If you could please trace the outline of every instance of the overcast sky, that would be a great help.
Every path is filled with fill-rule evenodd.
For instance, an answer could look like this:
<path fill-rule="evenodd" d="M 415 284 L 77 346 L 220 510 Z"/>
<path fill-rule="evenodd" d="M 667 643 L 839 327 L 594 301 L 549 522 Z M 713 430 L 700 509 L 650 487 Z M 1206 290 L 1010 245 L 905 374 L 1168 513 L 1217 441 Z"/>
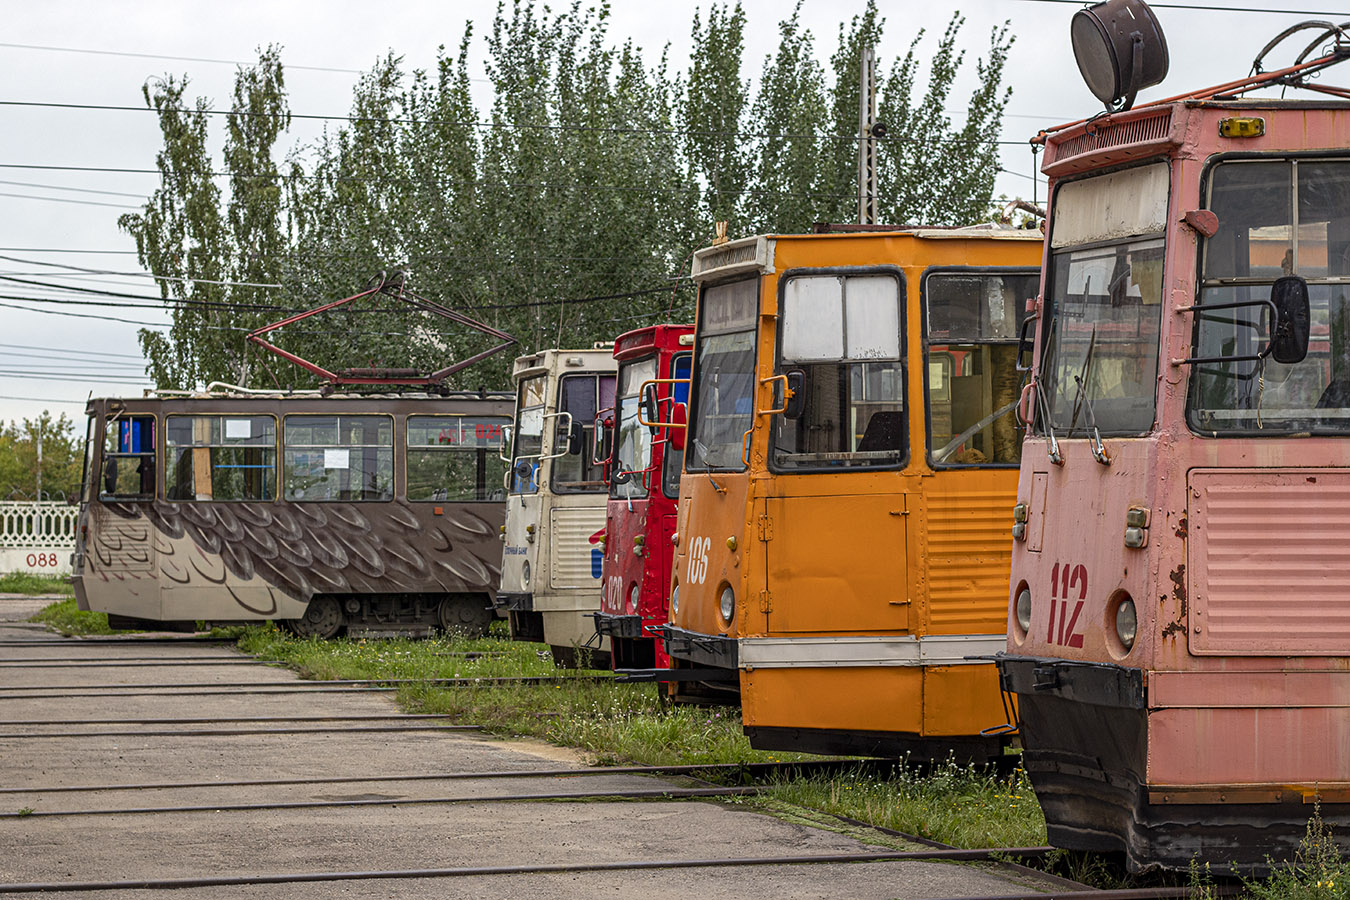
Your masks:
<path fill-rule="evenodd" d="M 390 50 L 402 55 L 408 69 L 433 67 L 439 45 L 456 48 L 467 18 L 477 23 L 473 75 L 482 76 L 483 40 L 496 6 L 488 3 L 326 0 L 322 3 L 246 0 L 232 2 L 79 0 L 57 3 L 7 3 L 0 54 L 0 101 L 143 106 L 141 88 L 146 79 L 171 72 L 190 76 L 190 93 L 228 107 L 236 63 L 254 60 L 259 45 L 281 44 L 291 108 L 296 114 L 347 114 L 356 73 Z M 116 227 L 116 217 L 144 200 L 157 184 L 156 175 L 33 168 L 27 166 L 152 169 L 161 138 L 152 112 L 0 106 L 0 204 L 0 275 L 141 294 L 159 293 L 136 263 L 133 241 Z M 997 192 L 1044 199 L 1044 182 L 1032 184 L 1032 157 L 1024 141 L 1041 127 L 1094 114 L 1100 107 L 1078 76 L 1068 38 L 1069 21 L 1078 5 L 1045 0 L 880 0 L 887 28 L 879 54 L 886 63 L 902 55 L 918 28 L 928 29 L 923 48 L 930 51 L 955 9 L 966 17 L 967 81 L 956 91 L 959 102 L 968 94 L 976 56 L 986 51 L 990 29 L 1008 19 L 1016 36 L 1004 81 L 1014 89 L 1000 138 L 1006 141 Z M 28 303 L 8 298 L 55 292 L 5 281 L 0 293 L 0 421 L 34 417 L 45 408 L 80 419 L 88 395 L 139 395 L 145 383 L 136 337 L 138 324 L 23 311 L 17 306 L 162 324 L 168 317 L 158 311 Z M 1284 27 L 1309 18 L 1350 19 L 1348 0 L 1177 0 L 1177 4 L 1227 6 L 1224 10 L 1154 7 L 1169 40 L 1172 70 L 1164 84 L 1141 93 L 1140 102 L 1244 76 L 1258 50 Z M 611 34 L 616 43 L 631 37 L 653 63 L 667 44 L 673 69 L 685 69 L 694 0 L 634 3 L 614 0 Z M 790 8 L 785 2 L 745 0 L 748 22 L 745 76 L 755 78 L 776 40 L 778 22 Z M 816 37 L 817 54 L 824 64 L 835 47 L 839 22 L 862 11 L 864 0 L 803 0 L 802 20 Z M 283 145 L 309 142 L 317 135 L 311 123 L 296 123 Z M 73 272 L 50 264 L 119 273 L 141 273 L 141 277 Z M 42 374 L 42 370 L 83 373 L 77 382 Z"/>

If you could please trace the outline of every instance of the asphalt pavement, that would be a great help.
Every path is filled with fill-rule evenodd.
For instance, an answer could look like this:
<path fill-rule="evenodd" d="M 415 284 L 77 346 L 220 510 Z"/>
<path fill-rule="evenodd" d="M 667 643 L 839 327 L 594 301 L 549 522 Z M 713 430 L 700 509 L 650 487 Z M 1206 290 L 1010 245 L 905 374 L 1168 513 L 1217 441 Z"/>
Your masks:
<path fill-rule="evenodd" d="M 587 761 L 574 751 L 443 728 L 444 720 L 403 716 L 386 692 L 329 692 L 314 688 L 286 669 L 254 661 L 221 643 L 137 642 L 63 638 L 24 620 L 50 600 L 0 596 L 0 896 L 20 884 L 144 882 L 159 879 L 251 879 L 300 874 L 315 881 L 185 887 L 172 891 L 175 900 L 215 897 L 281 898 L 374 897 L 627 898 L 921 898 L 1010 895 L 1049 889 L 1057 883 L 987 865 L 922 861 L 482 873 L 483 867 L 533 867 L 865 853 L 888 849 L 859 839 L 867 833 L 821 829 L 714 800 L 504 799 L 526 795 L 672 791 L 702 786 L 690 780 L 619 774 L 580 775 Z M 65 894 L 78 897 L 165 898 L 164 890 L 130 887 Z M 333 873 L 402 873 L 374 879 L 334 879 Z"/>

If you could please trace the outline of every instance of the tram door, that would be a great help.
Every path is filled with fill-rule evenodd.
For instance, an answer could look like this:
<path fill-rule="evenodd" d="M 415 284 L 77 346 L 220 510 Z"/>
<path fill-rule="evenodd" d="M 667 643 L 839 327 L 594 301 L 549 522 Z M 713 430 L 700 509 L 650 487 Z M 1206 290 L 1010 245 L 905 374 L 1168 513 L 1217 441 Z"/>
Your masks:
<path fill-rule="evenodd" d="M 768 496 L 755 502 L 755 529 L 765 548 L 767 596 L 758 597 L 770 633 L 902 631 L 908 627 L 907 505 L 900 472 L 906 461 L 907 435 L 903 349 L 904 281 L 897 269 L 881 267 L 868 269 L 800 270 L 781 279 L 776 377 L 793 395 L 784 401 L 770 428 Z"/>

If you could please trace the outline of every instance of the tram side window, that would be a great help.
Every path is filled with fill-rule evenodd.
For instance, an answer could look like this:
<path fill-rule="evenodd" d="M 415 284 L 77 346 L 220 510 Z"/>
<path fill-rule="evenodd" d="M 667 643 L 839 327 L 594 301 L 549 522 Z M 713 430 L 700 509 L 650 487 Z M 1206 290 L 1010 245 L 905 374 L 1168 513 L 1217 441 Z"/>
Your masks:
<path fill-rule="evenodd" d="M 285 470 L 285 499 L 293 501 L 387 501 L 393 498 L 393 419 L 387 416 L 290 415 L 284 418 Z"/>
<path fill-rule="evenodd" d="M 168 500 L 231 501 L 269 501 L 276 498 L 276 422 L 272 416 L 188 415 L 171 415 L 166 418 L 166 456 L 165 493 Z"/>
<path fill-rule="evenodd" d="M 504 428 L 510 420 L 503 417 L 438 416 L 409 416 L 407 423 L 407 499 L 411 501 L 438 501 L 461 502 L 503 500 L 505 465 L 498 456 Z"/>
<path fill-rule="evenodd" d="M 562 376 L 559 382 L 559 403 L 553 454 L 561 454 L 552 461 L 552 489 L 559 493 L 603 492 L 608 488 L 603 476 L 603 467 L 594 463 L 591 449 L 596 415 L 599 410 L 613 408 L 615 400 L 616 378 L 614 374 L 587 373 Z"/>
<path fill-rule="evenodd" d="M 902 346 L 902 281 L 894 275 L 828 275 L 795 276 L 784 285 L 779 373 L 785 375 L 796 396 L 775 425 L 772 460 L 776 470 L 798 471 L 890 467 L 903 463 L 906 435 Z"/>
<path fill-rule="evenodd" d="M 1020 325 L 1025 315 L 1025 301 L 1037 293 L 1039 275 L 1031 270 L 1014 273 L 970 272 L 929 273 L 924 285 L 928 319 L 928 410 L 932 460 L 935 465 L 1017 465 L 1020 461 L 1021 437 L 1014 414 L 1020 391 L 1020 376 L 1016 367 L 1016 349 Z"/>
<path fill-rule="evenodd" d="M 152 499 L 155 495 L 155 419 L 151 416 L 114 415 L 105 420 L 103 463 L 99 493 L 100 499 Z M 87 455 L 87 465 L 92 466 L 92 449 Z"/>

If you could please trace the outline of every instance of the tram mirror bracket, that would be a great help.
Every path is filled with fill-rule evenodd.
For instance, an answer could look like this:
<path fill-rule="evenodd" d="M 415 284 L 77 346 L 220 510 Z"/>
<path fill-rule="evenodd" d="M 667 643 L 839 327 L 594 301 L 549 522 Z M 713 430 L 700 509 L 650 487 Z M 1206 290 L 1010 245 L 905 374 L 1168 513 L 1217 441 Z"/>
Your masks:
<path fill-rule="evenodd" d="M 1306 357 L 1310 334 L 1310 313 L 1307 283 L 1301 276 L 1290 275 L 1279 278 L 1272 284 L 1270 298 L 1217 304 L 1210 304 L 1179 307 L 1176 312 L 1206 312 L 1263 306 L 1269 310 L 1273 324 L 1270 338 L 1260 353 L 1237 356 L 1193 357 L 1173 361 L 1173 365 L 1258 361 L 1269 357 L 1282 364 L 1296 364 Z"/>

